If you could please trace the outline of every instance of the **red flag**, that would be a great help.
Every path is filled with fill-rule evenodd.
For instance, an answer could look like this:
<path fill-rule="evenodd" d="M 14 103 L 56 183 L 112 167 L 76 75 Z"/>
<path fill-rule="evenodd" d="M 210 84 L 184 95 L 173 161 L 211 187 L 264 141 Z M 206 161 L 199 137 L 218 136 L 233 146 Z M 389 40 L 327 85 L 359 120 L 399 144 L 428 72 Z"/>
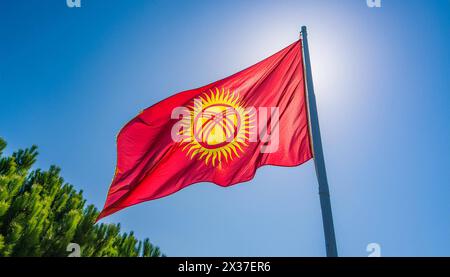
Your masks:
<path fill-rule="evenodd" d="M 211 182 L 224 187 L 251 180 L 259 167 L 264 165 L 297 166 L 312 158 L 304 77 L 301 39 L 268 58 L 234 75 L 199 88 L 178 93 L 146 109 L 123 127 L 117 138 L 117 161 L 116 172 L 108 193 L 105 205 L 97 220 L 129 206 L 166 196 L 194 183 L 203 182 Z"/>

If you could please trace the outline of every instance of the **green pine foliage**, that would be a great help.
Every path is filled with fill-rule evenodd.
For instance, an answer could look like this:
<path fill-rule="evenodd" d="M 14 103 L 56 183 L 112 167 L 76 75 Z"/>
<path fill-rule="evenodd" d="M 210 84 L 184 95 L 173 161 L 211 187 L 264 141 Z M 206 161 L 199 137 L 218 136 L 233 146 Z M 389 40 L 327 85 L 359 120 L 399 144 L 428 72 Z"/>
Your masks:
<path fill-rule="evenodd" d="M 36 146 L 15 152 L 10 156 L 4 156 L 3 152 L 7 143 L 0 137 L 0 257 L 11 256 L 68 256 L 67 246 L 71 243 L 77 243 L 80 247 L 80 255 L 84 257 L 101 257 L 105 256 L 116 257 L 158 257 L 163 256 L 159 248 L 152 245 L 148 239 L 140 241 L 134 236 L 133 232 L 120 234 L 120 224 L 94 224 L 99 212 L 93 205 L 87 205 L 81 191 L 75 190 L 73 186 L 64 182 L 58 167 L 52 165 L 48 171 L 43 171 L 39 169 L 31 171 L 32 166 L 36 160 L 38 154 Z"/>

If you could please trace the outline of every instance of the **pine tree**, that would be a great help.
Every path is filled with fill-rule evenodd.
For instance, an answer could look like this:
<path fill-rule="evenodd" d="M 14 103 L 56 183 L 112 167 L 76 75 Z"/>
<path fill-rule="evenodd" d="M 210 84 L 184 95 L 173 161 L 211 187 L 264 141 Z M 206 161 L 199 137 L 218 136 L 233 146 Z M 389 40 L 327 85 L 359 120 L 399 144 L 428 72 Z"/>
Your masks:
<path fill-rule="evenodd" d="M 148 238 L 141 242 L 135 237 L 133 232 L 120 234 L 120 224 L 94 224 L 99 212 L 93 205 L 87 205 L 82 193 L 69 184 L 60 176 L 60 169 L 52 165 L 47 172 L 39 169 L 31 171 L 31 167 L 35 162 L 38 154 L 36 145 L 24 150 L 18 150 L 10 156 L 4 156 L 3 152 L 7 143 L 0 137 L 0 256 L 68 256 L 67 247 L 71 242 L 80 245 L 81 256 L 103 256 L 158 257 L 163 256 L 159 248 L 151 244 Z"/>

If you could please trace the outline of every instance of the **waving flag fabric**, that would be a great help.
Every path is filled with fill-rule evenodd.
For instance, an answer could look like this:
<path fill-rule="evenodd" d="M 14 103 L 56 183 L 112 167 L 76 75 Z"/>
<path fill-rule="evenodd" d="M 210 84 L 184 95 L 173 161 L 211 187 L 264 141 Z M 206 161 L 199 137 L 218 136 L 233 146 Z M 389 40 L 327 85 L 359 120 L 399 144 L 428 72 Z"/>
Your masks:
<path fill-rule="evenodd" d="M 170 195 L 189 185 L 200 182 L 211 182 L 224 187 L 251 180 L 259 167 L 264 165 L 297 166 L 312 158 L 305 87 L 301 39 L 266 59 L 234 75 L 199 88 L 178 93 L 146 109 L 123 127 L 117 138 L 117 161 L 116 172 L 108 193 L 105 205 L 97 220 L 129 206 Z"/>

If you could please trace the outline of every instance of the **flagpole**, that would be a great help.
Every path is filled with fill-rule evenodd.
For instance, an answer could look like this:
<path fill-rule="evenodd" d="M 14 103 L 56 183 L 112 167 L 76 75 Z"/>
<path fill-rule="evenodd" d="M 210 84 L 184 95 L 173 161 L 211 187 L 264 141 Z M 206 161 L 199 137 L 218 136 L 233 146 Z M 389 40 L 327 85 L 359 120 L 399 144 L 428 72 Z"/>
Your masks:
<path fill-rule="evenodd" d="M 338 255 L 331 208 L 330 196 L 327 178 L 324 158 L 322 146 L 316 102 L 314 91 L 312 76 L 308 42 L 307 35 L 307 30 L 306 26 L 302 26 L 300 35 L 302 39 L 303 51 L 302 50 L 305 73 L 304 77 L 306 77 L 305 82 L 307 91 L 307 95 L 309 116 L 310 132 L 312 140 L 312 144 L 314 159 L 316 173 L 318 181 L 320 201 L 326 248 L 327 257 L 337 257 Z"/>

